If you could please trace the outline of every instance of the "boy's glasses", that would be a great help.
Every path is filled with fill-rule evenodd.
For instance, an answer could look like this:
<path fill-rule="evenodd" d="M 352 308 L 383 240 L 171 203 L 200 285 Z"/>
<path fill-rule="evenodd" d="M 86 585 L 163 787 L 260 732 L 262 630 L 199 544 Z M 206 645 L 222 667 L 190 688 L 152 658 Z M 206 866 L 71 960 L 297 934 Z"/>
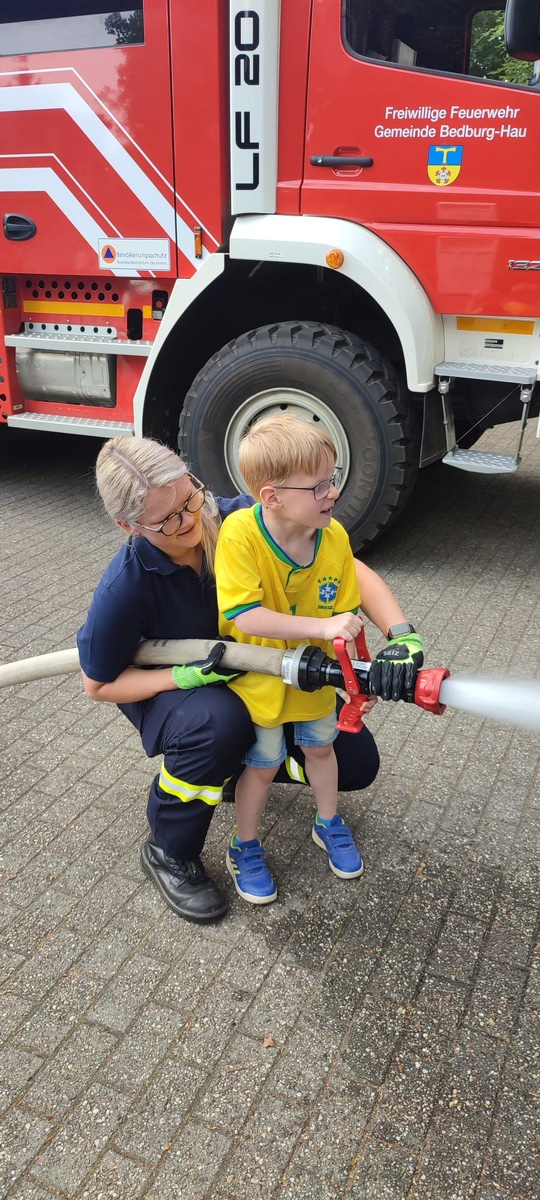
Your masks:
<path fill-rule="evenodd" d="M 332 487 L 340 491 L 343 477 L 343 469 L 340 467 L 336 467 L 333 476 L 329 479 L 321 481 L 312 487 L 297 487 L 293 485 L 274 485 L 276 490 L 301 490 L 312 491 L 316 502 L 325 499 L 329 494 Z"/>
<path fill-rule="evenodd" d="M 201 508 L 204 502 L 206 489 L 204 485 L 192 475 L 188 475 L 188 479 L 197 487 L 178 511 L 170 514 L 158 525 L 151 526 L 142 524 L 141 522 L 134 522 L 137 527 L 166 536 L 171 536 L 178 532 L 182 525 L 184 514 L 186 511 L 193 514 Z"/>

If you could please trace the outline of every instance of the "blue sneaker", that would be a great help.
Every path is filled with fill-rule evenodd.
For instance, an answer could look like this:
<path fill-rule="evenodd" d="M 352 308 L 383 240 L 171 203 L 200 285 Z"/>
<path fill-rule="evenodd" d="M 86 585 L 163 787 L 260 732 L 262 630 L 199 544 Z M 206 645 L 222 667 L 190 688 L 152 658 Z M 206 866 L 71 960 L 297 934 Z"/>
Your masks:
<path fill-rule="evenodd" d="M 330 867 L 334 874 L 342 879 L 357 878 L 363 873 L 364 867 L 361 855 L 355 844 L 351 830 L 339 815 L 334 816 L 329 825 L 322 824 L 317 814 L 312 831 L 313 841 L 319 846 L 327 851 Z"/>
<path fill-rule="evenodd" d="M 236 890 L 243 899 L 254 904 L 269 904 L 277 898 L 277 891 L 275 883 L 265 860 L 264 849 L 259 838 L 252 839 L 244 842 L 238 840 L 234 832 L 227 851 L 226 864 L 233 879 Z"/>

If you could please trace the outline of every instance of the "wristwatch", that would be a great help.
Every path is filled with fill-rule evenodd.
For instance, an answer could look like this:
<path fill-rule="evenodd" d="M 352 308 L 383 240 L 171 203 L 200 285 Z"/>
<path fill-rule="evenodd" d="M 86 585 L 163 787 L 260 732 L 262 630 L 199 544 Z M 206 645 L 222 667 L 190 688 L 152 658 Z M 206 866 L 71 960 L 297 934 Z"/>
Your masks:
<path fill-rule="evenodd" d="M 415 633 L 416 631 L 413 625 L 408 622 L 401 622 L 390 626 L 387 633 L 387 639 L 391 640 L 399 636 Z"/>

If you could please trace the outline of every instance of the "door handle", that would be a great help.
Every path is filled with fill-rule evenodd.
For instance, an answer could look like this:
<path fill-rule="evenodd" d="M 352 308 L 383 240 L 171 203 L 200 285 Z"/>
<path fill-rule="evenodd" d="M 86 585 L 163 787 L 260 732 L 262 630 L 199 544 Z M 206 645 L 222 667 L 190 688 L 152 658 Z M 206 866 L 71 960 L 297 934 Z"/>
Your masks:
<path fill-rule="evenodd" d="M 329 168 L 351 167 L 353 166 L 360 167 L 372 167 L 374 159 L 370 157 L 358 156 L 312 155 L 310 158 L 310 165 Z"/>
<path fill-rule="evenodd" d="M 29 240 L 37 233 L 37 225 L 33 220 L 23 215 L 12 213 L 3 214 L 3 229 L 4 235 L 8 240 L 19 241 Z"/>

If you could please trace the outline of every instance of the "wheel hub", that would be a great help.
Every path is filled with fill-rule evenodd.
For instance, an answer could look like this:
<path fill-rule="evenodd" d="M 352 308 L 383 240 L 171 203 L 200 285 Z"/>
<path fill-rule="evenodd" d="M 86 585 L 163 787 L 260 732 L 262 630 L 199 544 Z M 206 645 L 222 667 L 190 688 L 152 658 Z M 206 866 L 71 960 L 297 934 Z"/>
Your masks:
<path fill-rule="evenodd" d="M 343 487 L 350 471 L 350 448 L 344 427 L 329 406 L 315 395 L 293 388 L 271 388 L 253 394 L 238 407 L 225 432 L 224 441 L 224 457 L 228 474 L 238 491 L 243 492 L 246 486 L 238 468 L 238 449 L 240 441 L 248 430 L 259 418 L 287 412 L 313 424 L 320 424 L 330 436 L 336 447 L 337 453 L 337 464 L 343 468 Z"/>

